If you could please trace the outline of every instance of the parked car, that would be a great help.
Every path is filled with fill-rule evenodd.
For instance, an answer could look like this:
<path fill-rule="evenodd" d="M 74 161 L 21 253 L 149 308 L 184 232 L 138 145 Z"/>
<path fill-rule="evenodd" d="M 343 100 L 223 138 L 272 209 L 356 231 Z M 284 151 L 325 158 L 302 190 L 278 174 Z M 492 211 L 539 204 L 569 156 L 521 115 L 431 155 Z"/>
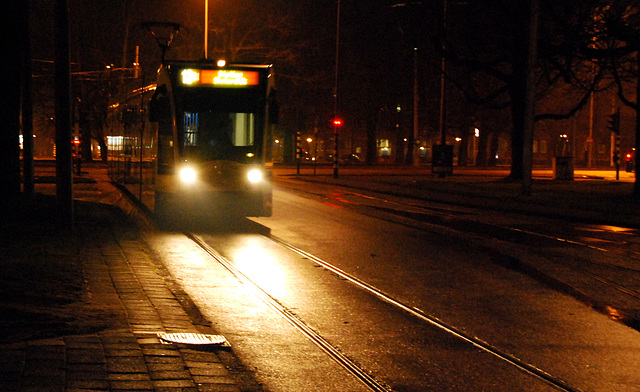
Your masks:
<path fill-rule="evenodd" d="M 348 164 L 356 164 L 362 162 L 361 158 L 358 155 L 354 154 L 347 154 L 342 157 L 341 162 Z"/>

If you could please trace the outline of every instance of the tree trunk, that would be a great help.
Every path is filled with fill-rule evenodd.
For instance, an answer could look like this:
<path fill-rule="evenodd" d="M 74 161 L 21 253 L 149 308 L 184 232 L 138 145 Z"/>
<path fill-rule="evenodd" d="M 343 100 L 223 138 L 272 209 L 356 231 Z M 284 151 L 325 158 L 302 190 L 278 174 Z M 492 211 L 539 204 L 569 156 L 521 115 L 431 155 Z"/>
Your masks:
<path fill-rule="evenodd" d="M 19 53 L 15 53 L 17 48 L 22 51 L 26 46 L 25 38 L 22 32 L 24 26 L 27 22 L 25 5 L 21 2 L 9 2 L 4 4 L 3 11 L 3 21 L 5 25 L 5 31 L 11 34 L 4 36 L 2 45 L 4 57 L 2 99 L 2 111 L 0 135 L 0 199 L 8 201 L 17 199 L 20 194 L 20 162 L 19 139 L 21 84 L 21 78 L 15 75 L 21 75 L 23 67 L 23 56 Z M 5 206 L 11 208 L 9 204 Z"/>
<path fill-rule="evenodd" d="M 377 161 L 376 129 L 378 125 L 378 120 L 379 118 L 377 109 L 368 118 L 366 122 L 366 136 L 367 134 L 366 142 L 367 146 L 366 151 L 366 157 L 365 161 L 367 165 L 374 165 Z"/>
<path fill-rule="evenodd" d="M 524 6 L 530 2 L 524 0 L 517 19 L 521 22 L 514 31 L 514 36 L 512 52 L 513 54 L 513 60 L 512 81 L 510 87 L 513 130 L 512 128 L 511 147 L 512 152 L 511 171 L 509 178 L 516 180 L 523 180 L 523 168 L 525 125 L 525 116 L 528 68 L 529 40 L 529 23 L 530 17 L 529 12 L 531 7 Z"/>
<path fill-rule="evenodd" d="M 467 166 L 468 160 L 468 148 L 470 137 L 474 137 L 470 133 L 469 129 L 467 127 L 467 132 L 463 136 L 459 144 L 458 159 L 458 166 L 463 167 Z"/>
<path fill-rule="evenodd" d="M 512 157 L 511 162 L 511 171 L 508 178 L 515 180 L 523 180 L 523 157 L 525 113 L 524 111 L 525 101 L 526 69 L 520 61 L 514 61 L 513 81 L 511 89 L 511 95 L 512 103 L 511 107 L 512 117 L 511 148 Z"/>
<path fill-rule="evenodd" d="M 101 161 L 105 163 L 109 162 L 108 161 L 108 146 L 105 141 L 105 140 L 101 138 L 96 139 L 100 147 Z"/>
<path fill-rule="evenodd" d="M 476 166 L 481 167 L 486 167 L 488 164 L 487 158 L 488 158 L 487 148 L 488 146 L 488 141 L 491 134 L 484 129 L 482 130 L 478 142 L 478 150 L 476 160 Z"/>
<path fill-rule="evenodd" d="M 498 155 L 499 141 L 499 134 L 496 132 L 492 134 L 492 135 L 488 160 L 488 166 L 493 167 L 497 166 L 497 160 L 496 156 Z"/>

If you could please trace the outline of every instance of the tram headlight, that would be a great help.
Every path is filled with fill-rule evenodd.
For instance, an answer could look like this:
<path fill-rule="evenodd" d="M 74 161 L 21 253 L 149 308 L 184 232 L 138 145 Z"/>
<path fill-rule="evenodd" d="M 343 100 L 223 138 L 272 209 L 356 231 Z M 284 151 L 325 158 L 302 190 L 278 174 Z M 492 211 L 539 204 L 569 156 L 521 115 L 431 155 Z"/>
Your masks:
<path fill-rule="evenodd" d="M 180 178 L 183 183 L 193 183 L 196 179 L 196 172 L 193 168 L 189 167 L 185 167 L 180 170 L 179 175 Z"/>
<path fill-rule="evenodd" d="M 250 183 L 255 184 L 261 182 L 263 179 L 263 174 L 261 170 L 257 169 L 252 169 L 247 173 L 247 177 Z"/>

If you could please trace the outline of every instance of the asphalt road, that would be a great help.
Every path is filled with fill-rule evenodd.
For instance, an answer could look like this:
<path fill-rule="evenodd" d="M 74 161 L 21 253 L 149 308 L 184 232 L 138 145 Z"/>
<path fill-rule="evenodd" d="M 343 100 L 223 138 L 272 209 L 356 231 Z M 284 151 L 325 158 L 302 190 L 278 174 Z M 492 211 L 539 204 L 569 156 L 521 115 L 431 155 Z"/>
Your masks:
<path fill-rule="evenodd" d="M 167 267 L 215 328 L 225 335 L 237 353 L 269 391 L 349 391 L 368 390 L 359 381 L 261 299 L 264 293 L 318 334 L 386 388 L 397 391 L 451 390 L 460 391 L 558 390 L 538 375 L 549 375 L 550 380 L 569 390 L 600 391 L 636 391 L 639 384 L 637 351 L 640 347 L 640 336 L 636 331 L 520 272 L 514 271 L 496 262 L 492 239 L 477 239 L 484 229 L 498 239 L 503 232 L 483 226 L 474 233 L 447 222 L 495 220 L 491 213 L 463 208 L 448 209 L 438 205 L 419 209 L 421 219 L 416 219 L 417 207 L 403 202 L 364 195 L 327 185 L 283 182 L 274 193 L 274 217 L 247 221 L 235 229 L 228 224 L 199 231 L 197 235 L 264 292 L 256 296 L 256 290 L 210 258 L 180 233 L 156 233 L 147 240 L 171 263 Z M 377 297 L 315 261 L 314 257 L 436 322 L 428 322 Z M 565 246 L 550 239 L 540 238 L 530 245 L 541 251 L 556 252 Z M 304 256 L 273 241 L 267 234 L 308 253 Z M 439 224 L 423 221 L 426 214 Z M 536 222 L 543 226 L 553 228 L 549 222 Z M 446 328 L 459 332 L 467 341 Z M 528 224 L 536 223 L 530 216 Z"/>

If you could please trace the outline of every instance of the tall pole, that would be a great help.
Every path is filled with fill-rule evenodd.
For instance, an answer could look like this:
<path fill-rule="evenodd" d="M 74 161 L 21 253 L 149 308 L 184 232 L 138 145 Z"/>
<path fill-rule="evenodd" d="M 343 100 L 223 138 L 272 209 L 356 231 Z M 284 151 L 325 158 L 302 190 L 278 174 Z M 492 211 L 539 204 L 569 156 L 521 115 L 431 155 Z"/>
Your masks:
<path fill-rule="evenodd" d="M 446 52 L 447 26 L 447 0 L 443 0 L 442 36 L 441 48 L 442 52 L 441 61 L 440 88 L 439 128 L 440 138 L 440 143 L 444 152 L 444 147 L 446 144 L 446 80 L 445 76 L 446 70 L 446 57 L 445 50 Z M 445 168 L 441 168 L 439 174 L 439 178 L 444 178 L 446 174 L 445 172 Z"/>
<path fill-rule="evenodd" d="M 333 178 L 338 178 L 339 174 L 338 164 L 339 164 L 339 124 L 334 120 L 338 119 L 338 87 L 339 65 L 339 55 L 340 33 L 340 8 L 341 2 L 338 0 L 337 3 L 336 30 L 335 60 L 335 68 L 334 91 L 334 116 L 333 120 L 334 128 L 334 151 L 333 174 Z"/>
<path fill-rule="evenodd" d="M 419 97 L 418 74 L 418 48 L 414 48 L 414 72 L 413 95 L 413 140 L 412 140 L 410 153 L 412 154 L 412 161 L 414 166 L 419 166 L 419 160 L 418 147 L 417 142 L 419 134 L 419 114 L 418 110 L 419 104 Z"/>
<path fill-rule="evenodd" d="M 55 33 L 55 116 L 56 142 L 56 168 L 57 182 L 56 190 L 59 218 L 58 222 L 63 229 L 73 229 L 73 197 L 72 190 L 73 186 L 72 175 L 71 139 L 70 82 L 69 31 L 69 18 L 67 0 L 56 0 L 54 17 Z"/>
<path fill-rule="evenodd" d="M 23 6 L 25 14 L 22 20 L 22 32 L 24 39 L 22 53 L 22 71 L 21 75 L 22 79 L 22 122 L 23 144 L 23 190 L 24 194 L 30 197 L 34 192 L 34 153 L 33 130 L 33 113 L 32 90 L 31 60 L 30 45 L 29 10 L 29 2 L 25 2 Z"/>
<path fill-rule="evenodd" d="M 22 120 L 23 142 L 23 181 L 24 185 L 23 190 L 24 194 L 28 196 L 32 196 L 35 190 L 34 169 L 34 152 L 33 129 L 33 110 L 31 70 L 31 58 L 29 52 L 26 55 L 22 77 Z M 29 51 L 29 44 L 26 43 L 25 51 Z"/>
<path fill-rule="evenodd" d="M 587 167 L 592 169 L 593 151 L 593 145 L 594 141 L 593 136 L 594 111 L 594 93 L 595 92 L 591 91 L 590 96 L 590 101 L 589 124 L 589 134 L 587 139 L 588 153 L 588 162 Z"/>
<path fill-rule="evenodd" d="M 635 139 L 635 153 L 633 159 L 634 159 L 635 177 L 633 192 L 633 194 L 636 198 L 640 198 L 640 170 L 637 169 L 640 165 L 640 111 L 636 107 Z M 636 94 L 637 97 L 640 97 L 640 50 L 636 54 L 637 69 Z M 636 98 L 639 103 L 640 99 Z"/>
<path fill-rule="evenodd" d="M 522 191 L 523 195 L 527 196 L 531 195 L 533 160 L 533 142 L 535 107 L 535 81 L 537 58 L 537 47 L 538 29 L 539 7 L 538 0 L 530 0 L 530 18 L 528 30 L 528 44 L 527 69 L 524 114 L 525 112 L 523 135 L 523 151 L 522 162 L 523 174 Z"/>
<path fill-rule="evenodd" d="M 208 28 L 209 24 L 208 17 L 208 0 L 205 0 L 204 22 L 204 59 L 206 60 L 208 57 Z"/>
<path fill-rule="evenodd" d="M 446 142 L 446 80 L 445 76 L 446 70 L 446 57 L 445 53 L 446 47 L 447 13 L 447 0 L 443 0 L 443 20 L 442 24 L 443 30 L 443 36 L 441 46 L 443 53 L 441 57 L 440 101 L 439 125 L 440 139 L 440 144 L 445 146 Z"/>
<path fill-rule="evenodd" d="M 19 52 L 25 50 L 26 38 L 22 31 L 29 25 L 26 16 L 26 2 L 5 2 L 3 6 L 2 19 L 5 34 L 2 40 L 1 48 L 4 55 L 3 61 L 2 84 L 2 111 L 0 111 L 0 121 L 2 125 L 0 132 L 0 201 L 0 213 L 10 209 L 15 204 L 6 202 L 18 200 L 20 193 L 20 155 L 19 144 L 21 81 L 16 75 L 20 75 L 24 70 L 24 61 Z"/>

